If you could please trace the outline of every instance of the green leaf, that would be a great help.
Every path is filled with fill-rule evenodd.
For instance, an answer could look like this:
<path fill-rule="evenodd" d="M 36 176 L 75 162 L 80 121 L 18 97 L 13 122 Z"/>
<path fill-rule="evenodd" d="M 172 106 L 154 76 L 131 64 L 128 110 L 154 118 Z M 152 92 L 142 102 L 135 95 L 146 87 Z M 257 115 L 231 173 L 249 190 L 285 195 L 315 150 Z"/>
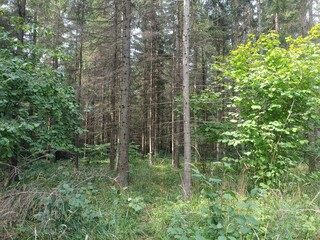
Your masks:
<path fill-rule="evenodd" d="M 223 225 L 220 223 L 219 222 L 216 226 L 217 229 L 223 229 Z"/>
<path fill-rule="evenodd" d="M 235 198 L 232 194 L 228 193 L 226 193 L 222 195 L 222 198 L 226 200 L 234 199 Z"/>
<path fill-rule="evenodd" d="M 201 236 L 197 235 L 196 235 L 195 240 L 205 240 L 207 239 Z"/>
<path fill-rule="evenodd" d="M 241 226 L 239 230 L 240 230 L 241 234 L 245 234 L 244 235 L 249 233 L 250 231 L 250 229 L 249 228 L 245 226 Z"/>
<path fill-rule="evenodd" d="M 257 105 L 252 105 L 251 108 L 253 110 L 261 110 L 261 106 Z"/>
<path fill-rule="evenodd" d="M 259 223 L 254 217 L 250 216 L 246 216 L 246 220 L 251 224 L 254 226 L 258 226 L 259 224 Z"/>
<path fill-rule="evenodd" d="M 231 240 L 237 240 L 235 237 L 229 236 L 228 235 L 228 239 Z"/>
<path fill-rule="evenodd" d="M 220 236 L 219 235 L 218 240 L 226 240 L 228 239 L 224 236 Z"/>

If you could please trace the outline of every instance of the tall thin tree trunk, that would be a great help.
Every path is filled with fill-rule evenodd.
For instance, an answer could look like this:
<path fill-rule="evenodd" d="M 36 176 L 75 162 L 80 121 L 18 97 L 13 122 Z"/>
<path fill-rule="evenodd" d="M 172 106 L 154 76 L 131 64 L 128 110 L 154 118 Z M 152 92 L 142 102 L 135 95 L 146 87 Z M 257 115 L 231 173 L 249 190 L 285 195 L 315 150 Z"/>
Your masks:
<path fill-rule="evenodd" d="M 231 0 L 232 14 L 232 42 L 233 48 L 236 48 L 238 45 L 240 40 L 239 39 L 240 32 L 239 27 L 240 16 L 239 11 L 239 7 L 240 5 L 239 0 L 233 0 L 232 2 Z"/>
<path fill-rule="evenodd" d="M 114 0 L 114 41 L 113 64 L 113 74 L 111 84 L 111 90 L 112 88 L 111 95 L 111 121 L 110 140 L 110 170 L 114 170 L 116 165 L 117 147 L 116 148 L 117 140 L 117 121 L 116 102 L 116 98 L 118 74 L 118 49 L 119 33 L 118 29 L 119 25 L 118 19 L 119 17 L 118 0 Z"/>
<path fill-rule="evenodd" d="M 302 36 L 306 36 L 308 32 L 309 28 L 308 30 L 307 12 L 308 14 L 308 4 L 309 0 L 301 0 L 300 3 L 300 22 L 301 32 Z"/>
<path fill-rule="evenodd" d="M 148 112 L 148 137 L 149 151 L 148 156 L 149 154 L 149 164 L 152 165 L 153 157 L 153 130 L 154 132 L 153 125 L 153 110 L 152 112 L 153 104 L 153 98 L 152 89 L 153 85 L 152 76 L 149 80 L 149 102 L 148 107 L 149 105 Z"/>
<path fill-rule="evenodd" d="M 77 89 L 78 89 L 77 94 L 77 100 L 79 104 L 80 105 L 82 97 L 82 80 L 83 62 L 83 26 L 81 26 L 80 39 L 79 59 L 78 72 L 79 70 Z M 77 170 L 79 169 L 79 154 L 76 154 L 76 156 L 74 160 L 74 169 Z M 76 142 L 75 144 L 77 148 L 80 148 L 80 135 L 78 134 L 76 134 Z M 86 121 L 87 123 L 87 118 Z"/>
<path fill-rule="evenodd" d="M 262 19 L 261 4 L 261 0 L 257 0 L 257 11 L 258 23 L 258 27 L 257 32 L 258 30 L 258 34 L 259 36 L 262 32 Z"/>
<path fill-rule="evenodd" d="M 98 144 L 104 144 L 107 136 L 106 132 L 105 123 L 107 118 L 106 114 L 107 110 L 107 103 L 105 95 L 106 97 L 106 92 L 104 83 L 102 83 L 101 92 L 101 99 L 102 107 L 101 105 L 100 129 L 100 137 L 98 140 Z"/>
<path fill-rule="evenodd" d="M 148 150 L 149 142 L 148 144 L 149 134 L 149 120 L 148 122 L 149 116 L 149 101 L 148 96 L 149 84 L 148 71 L 147 54 L 147 47 L 148 43 L 146 38 L 148 37 L 144 36 L 144 51 L 145 49 L 144 58 L 144 63 L 143 68 L 144 73 L 143 80 L 143 100 L 143 120 L 142 147 L 142 151 L 143 155 L 147 155 L 148 154 Z M 145 25 L 144 27 L 144 31 L 146 29 Z M 144 20 L 144 25 L 145 24 L 146 20 Z"/>
<path fill-rule="evenodd" d="M 79 50 L 78 69 L 77 89 L 77 101 L 81 107 L 82 91 L 82 82 L 83 62 L 83 46 L 84 38 L 83 40 L 84 28 L 84 17 L 85 11 L 84 6 L 82 6 L 79 18 L 80 18 L 79 25 L 80 29 Z M 76 153 L 74 161 L 74 168 L 75 170 L 79 170 L 79 153 Z M 75 138 L 75 145 L 79 150 L 80 146 L 80 136 L 77 132 Z M 87 124 L 87 117 L 86 120 L 86 128 L 88 127 Z M 86 113 L 86 117 L 87 115 L 89 113 Z"/>
<path fill-rule="evenodd" d="M 184 174 L 183 181 L 184 199 L 189 200 L 191 196 L 191 147 L 190 124 L 190 110 L 189 87 L 189 46 L 190 18 L 189 20 L 190 14 L 190 0 L 184 0 L 184 16 L 183 39 L 183 115 L 184 137 Z"/>
<path fill-rule="evenodd" d="M 19 19 L 19 25 L 20 23 L 18 30 L 18 39 L 22 45 L 24 42 L 24 34 L 25 34 L 24 30 L 24 26 L 26 18 L 26 0 L 18 0 L 17 3 Z M 18 47 L 17 52 L 18 55 L 22 54 L 22 50 L 21 47 Z"/>
<path fill-rule="evenodd" d="M 313 11 L 314 4 L 314 0 L 308 0 L 308 29 L 310 29 L 314 26 Z"/>
<path fill-rule="evenodd" d="M 84 125 L 85 123 L 85 127 L 84 129 L 86 130 L 84 140 L 84 146 L 83 157 L 86 158 L 87 154 L 87 146 L 89 143 L 88 144 L 89 134 L 89 112 L 87 111 L 85 111 L 85 121 Z M 88 102 L 85 104 L 87 108 L 88 104 L 89 106 Z"/>
<path fill-rule="evenodd" d="M 176 110 L 176 105 L 175 101 L 178 94 L 178 90 L 180 89 L 181 73 L 181 47 L 180 43 L 181 37 L 181 13 L 180 2 L 177 1 L 175 10 L 176 14 L 175 33 L 175 53 L 173 57 L 174 75 L 173 79 L 174 81 L 172 85 L 173 90 L 172 91 L 172 165 L 174 169 L 178 169 L 180 164 L 179 160 L 180 154 L 180 136 L 181 126 L 180 119 L 179 115 L 175 112 Z"/>
<path fill-rule="evenodd" d="M 176 133 L 176 125 L 177 127 L 176 118 L 175 108 L 176 106 L 175 102 L 176 92 L 176 87 L 177 75 L 176 71 L 178 71 L 176 62 L 177 60 L 175 55 L 173 55 L 172 60 L 173 71 L 174 75 L 172 83 L 171 102 L 171 122 L 172 120 L 171 129 L 171 134 L 172 140 L 171 138 L 172 144 L 171 148 L 172 152 L 172 166 L 174 169 L 178 169 L 179 167 L 179 156 L 176 156 L 176 153 L 178 153 L 178 146 L 179 142 L 177 141 L 178 137 Z"/>
<path fill-rule="evenodd" d="M 201 75 L 201 89 L 204 90 L 206 89 L 207 81 L 206 83 L 207 75 L 207 63 L 205 55 L 204 49 L 202 46 L 201 51 L 201 72 L 202 70 Z"/>
<path fill-rule="evenodd" d="M 122 44 L 123 52 L 122 50 L 123 55 L 122 59 L 123 63 L 122 70 L 121 103 L 120 127 L 119 142 L 119 153 L 118 176 L 118 180 L 120 185 L 124 186 L 128 185 L 129 171 L 129 158 L 128 154 L 129 146 L 129 106 L 130 84 L 130 34 L 131 12 L 131 0 L 124 0 L 123 11 L 123 40 Z"/>
<path fill-rule="evenodd" d="M 149 66 L 149 86 L 148 93 L 149 91 L 148 99 L 149 97 L 148 110 L 148 125 L 149 153 L 149 164 L 152 165 L 153 161 L 153 157 L 154 151 L 153 146 L 154 148 L 154 141 L 153 136 L 154 128 L 153 123 L 154 115 L 153 117 L 154 100 L 154 96 L 153 92 L 154 88 L 153 69 L 153 38 L 153 33 L 151 28 L 151 36 L 149 36 L 149 41 L 150 49 L 148 49 L 150 56 L 147 56 L 150 58 L 148 62 Z"/>
<path fill-rule="evenodd" d="M 275 14 L 275 32 L 279 34 L 280 32 L 280 24 L 279 15 L 277 11 Z"/>
<path fill-rule="evenodd" d="M 34 46 L 38 45 L 37 44 L 37 31 L 35 27 L 32 34 L 32 41 Z M 34 16 L 34 24 L 38 24 L 38 13 L 39 12 L 35 11 Z M 32 55 L 33 62 L 36 63 L 37 61 L 37 56 L 35 52 L 33 52 Z"/>
<path fill-rule="evenodd" d="M 160 9 L 157 1 L 151 1 L 151 16 L 150 21 L 151 19 L 152 41 L 152 66 L 151 70 L 152 74 L 153 90 L 152 89 L 153 95 L 153 135 L 152 133 L 153 139 L 153 150 L 152 163 L 156 160 L 158 153 L 160 140 L 159 135 L 159 112 L 160 104 L 159 104 L 161 92 L 160 88 L 161 86 L 161 81 L 159 73 L 160 69 L 160 59 L 159 55 L 160 47 L 159 45 L 160 41 L 160 31 L 158 23 L 157 14 L 156 9 Z"/>

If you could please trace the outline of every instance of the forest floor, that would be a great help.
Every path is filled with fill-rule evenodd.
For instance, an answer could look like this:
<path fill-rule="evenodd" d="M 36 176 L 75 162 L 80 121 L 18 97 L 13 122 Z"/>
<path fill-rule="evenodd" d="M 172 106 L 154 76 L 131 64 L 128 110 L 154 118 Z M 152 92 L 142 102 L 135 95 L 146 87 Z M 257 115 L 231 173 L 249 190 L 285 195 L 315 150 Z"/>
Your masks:
<path fill-rule="evenodd" d="M 132 159 L 130 166 L 130 185 L 126 188 L 120 188 L 115 181 L 115 173 L 108 170 L 108 161 L 100 161 L 82 162 L 79 172 L 73 172 L 72 163 L 68 161 L 62 161 L 54 164 L 39 160 L 21 171 L 21 181 L 17 184 L 1 191 L 0 202 L 1 206 L 0 221 L 0 239 L 125 239 L 220 239 L 320 239 L 320 173 L 308 174 L 305 167 L 301 166 L 297 171 L 300 177 L 288 177 L 281 190 L 273 189 L 265 190 L 247 187 L 247 193 L 239 193 L 238 182 L 239 177 L 234 174 L 228 174 L 217 167 L 207 166 L 208 173 L 203 174 L 195 170 L 192 199 L 186 203 L 182 198 L 182 170 L 172 170 L 170 159 L 160 157 L 153 166 L 149 166 L 147 159 Z"/>

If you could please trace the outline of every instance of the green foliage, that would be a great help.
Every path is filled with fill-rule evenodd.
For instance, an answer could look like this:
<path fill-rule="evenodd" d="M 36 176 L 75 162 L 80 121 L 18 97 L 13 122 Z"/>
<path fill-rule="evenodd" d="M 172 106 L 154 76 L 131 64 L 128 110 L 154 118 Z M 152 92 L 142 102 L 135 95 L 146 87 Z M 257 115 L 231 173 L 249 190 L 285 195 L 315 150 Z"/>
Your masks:
<path fill-rule="evenodd" d="M 285 193 L 275 190 L 268 190 L 264 196 L 264 197 L 257 198 L 257 202 L 263 207 L 257 209 L 257 219 L 259 220 L 260 224 L 258 235 L 266 239 L 318 239 L 320 235 L 319 230 L 318 232 L 320 222 L 319 213 L 318 215 L 319 202 L 316 202 L 317 196 L 314 191 L 310 194 L 306 194 L 306 192 L 300 191 L 297 182 L 291 186 L 285 188 Z M 311 180 L 314 184 L 319 182 L 306 176 L 304 180 L 309 181 Z M 304 184 L 304 189 L 309 192 L 312 188 Z M 316 192 L 319 192 L 318 187 Z"/>
<path fill-rule="evenodd" d="M 134 159 L 141 159 L 142 155 L 140 151 L 140 145 L 136 144 L 132 142 L 132 143 L 129 144 L 129 156 Z"/>
<path fill-rule="evenodd" d="M 229 179 L 221 179 L 203 175 L 196 171 L 194 178 L 200 180 L 193 182 L 194 188 L 193 197 L 190 201 L 186 202 L 181 199 L 181 172 L 171 169 L 171 159 L 164 159 L 157 161 L 151 166 L 144 159 L 134 160 L 131 169 L 133 178 L 130 187 L 125 189 L 118 188 L 112 180 L 113 172 L 107 170 L 103 163 L 91 164 L 74 174 L 72 164 L 68 162 L 62 165 L 53 164 L 46 161 L 37 161 L 21 172 L 21 181 L 14 191 L 1 192 L 0 203 L 4 214 L 0 215 L 0 229 L 9 236 L 15 239 L 79 239 L 158 239 L 219 239 L 283 239 L 319 239 L 320 233 L 319 197 L 320 175 L 316 172 L 308 176 L 305 164 L 295 170 L 302 180 L 295 178 L 286 179 L 286 186 L 282 191 L 274 190 L 252 189 L 248 195 L 239 196 L 235 189 L 229 188 L 230 184 Z M 11 225 L 3 225 L 3 219 L 7 219 L 11 212 L 19 213 L 20 211 L 24 213 L 13 220 Z M 238 178 L 237 172 L 232 172 L 233 178 Z"/>
<path fill-rule="evenodd" d="M 217 142 L 220 138 L 222 133 L 226 131 L 230 127 L 228 122 L 220 122 L 216 116 L 216 112 L 223 109 L 223 104 L 222 97 L 221 93 L 212 92 L 214 91 L 210 88 L 203 91 L 197 95 L 192 95 L 190 100 L 193 119 L 197 124 L 194 130 L 194 134 L 196 139 L 199 144 L 204 143 L 208 143 Z"/>
<path fill-rule="evenodd" d="M 75 100 L 73 89 L 65 84 L 64 76 L 61 71 L 53 69 L 47 64 L 45 59 L 52 57 L 50 51 L 37 48 L 32 45 L 26 45 L 22 46 L 17 42 L 9 37 L 10 34 L 0 29 L 0 38 L 11 46 L 4 49 L 0 49 L 0 139 L 0 155 L 3 160 L 7 159 L 19 151 L 31 153 L 41 152 L 49 146 L 52 148 L 73 149 L 72 140 L 74 135 L 79 129 L 79 116 L 78 107 Z M 22 48 L 23 55 L 18 55 L 10 50 L 19 48 Z M 33 56 L 42 56 L 42 58 L 37 59 Z"/>
<path fill-rule="evenodd" d="M 178 209 L 173 209 L 171 213 L 170 220 L 167 230 L 167 234 L 169 238 L 182 240 L 193 239 L 202 240 L 207 239 L 203 237 L 204 235 L 205 227 L 204 229 L 205 224 L 204 223 L 202 219 L 201 221 L 201 212 L 197 213 L 192 213 L 188 212 L 188 210 L 182 208 L 182 209 L 176 208 Z"/>
<path fill-rule="evenodd" d="M 208 207 L 203 210 L 207 217 L 208 225 L 207 227 L 206 236 L 216 239 L 233 239 L 253 239 L 259 227 L 259 223 L 254 216 L 259 206 L 250 198 L 243 200 L 239 200 L 237 197 L 236 192 L 230 191 L 220 191 L 220 185 L 222 180 L 215 178 L 209 178 L 196 171 L 195 177 L 201 181 L 203 186 L 202 194 L 209 200 Z"/>
<path fill-rule="evenodd" d="M 130 198 L 132 197 L 128 198 L 128 207 L 129 207 L 135 211 L 137 213 L 138 213 L 144 210 L 145 206 L 144 201 L 143 203 L 144 199 L 141 197 Z"/>
<path fill-rule="evenodd" d="M 230 129 L 222 134 L 221 141 L 236 150 L 237 155 L 233 161 L 238 163 L 254 178 L 256 183 L 261 183 L 263 187 L 274 186 L 281 184 L 281 178 L 290 168 L 303 160 L 304 150 L 309 142 L 307 133 L 311 131 L 310 126 L 318 126 L 319 97 L 320 45 L 313 42 L 320 36 L 320 27 L 316 26 L 307 37 L 291 38 L 287 38 L 288 49 L 281 47 L 278 35 L 273 33 L 263 35 L 257 40 L 252 36 L 247 44 L 239 46 L 225 62 L 215 66 L 222 71 L 224 77 L 233 81 L 225 87 L 234 93 L 234 96 L 227 99 L 229 112 L 228 119 L 233 125 Z"/>
<path fill-rule="evenodd" d="M 161 205 L 153 210 L 153 215 L 152 220 L 155 225 L 154 227 L 157 231 L 155 237 L 161 239 L 161 236 L 165 236 L 164 239 L 180 239 L 178 240 L 188 239 L 254 239 L 259 229 L 260 225 L 256 217 L 258 206 L 255 202 L 256 195 L 244 200 L 237 199 L 235 191 L 220 191 L 222 180 L 215 178 L 210 178 L 196 171 L 195 177 L 201 185 L 201 195 L 195 194 L 193 199 L 189 202 L 184 202 L 179 200 L 166 204 Z M 166 231 L 166 235 L 162 234 Z"/>
<path fill-rule="evenodd" d="M 43 239 L 83 239 L 87 238 L 92 239 L 136 239 L 141 232 L 139 225 L 141 216 L 145 215 L 146 204 L 145 200 L 137 193 L 127 192 L 114 186 L 108 173 L 113 174 L 113 171 L 108 172 L 105 168 L 98 164 L 93 164 L 81 169 L 74 175 L 72 164 L 68 162 L 62 165 L 47 162 L 43 160 L 34 162 L 30 169 L 22 171 L 20 184 L 25 186 L 28 185 L 30 190 L 30 194 L 36 193 L 31 206 L 23 211 L 28 211 L 27 219 L 17 219 L 18 224 L 14 224 L 15 234 L 19 235 L 19 239 L 28 239 L 32 238 Z M 0 230 L 2 225 L 0 217 Z M 49 167 L 51 171 L 46 171 Z M 96 189 L 105 189 L 102 191 Z"/>
<path fill-rule="evenodd" d="M 37 233 L 40 238 L 52 239 L 57 238 L 65 238 L 80 239 L 92 232 L 94 228 L 94 222 L 98 226 L 97 222 L 101 219 L 103 215 L 100 211 L 94 209 L 91 200 L 97 192 L 89 182 L 88 187 L 82 187 L 78 192 L 68 184 L 64 183 L 58 190 L 42 200 L 41 210 L 34 216 L 40 225 L 36 229 Z"/>
<path fill-rule="evenodd" d="M 110 143 L 106 143 L 108 144 L 92 145 L 85 145 L 83 149 L 84 152 L 85 150 L 86 156 L 86 160 L 90 161 L 91 160 L 100 160 L 107 159 L 109 150 L 110 148 Z"/>
<path fill-rule="evenodd" d="M 110 143 L 105 143 L 107 144 L 92 145 L 88 145 L 88 144 L 84 146 L 83 150 L 86 154 L 86 159 L 89 163 L 92 160 L 105 160 L 109 157 L 110 147 L 111 146 Z M 140 149 L 140 145 L 138 145 L 134 143 L 130 143 L 129 146 L 129 155 L 131 159 L 140 159 L 142 155 L 141 156 Z"/>
<path fill-rule="evenodd" d="M 319 235 L 318 229 L 319 225 L 319 220 L 315 215 L 314 210 L 306 210 L 297 202 L 295 202 L 290 199 L 288 199 L 284 202 L 277 198 L 277 203 L 275 199 L 271 200 L 265 208 L 266 209 L 261 209 L 260 217 L 261 219 L 261 225 L 259 235 L 261 236 L 265 236 L 266 239 L 273 239 L 280 238 L 286 235 L 286 237 L 281 239 L 318 239 Z M 308 202 L 306 200 L 302 200 L 304 204 Z"/>
<path fill-rule="evenodd" d="M 301 18 L 301 12 L 298 10 L 301 10 L 301 5 L 298 1 L 292 0 L 271 0 L 267 1 L 261 1 L 261 9 L 263 9 L 262 13 L 262 29 L 265 30 L 270 29 L 274 29 L 274 16 L 277 12 L 279 19 L 281 19 L 279 32 L 280 38 L 282 43 L 285 44 L 285 37 L 289 35 L 296 35 L 301 34 L 302 28 L 300 20 Z"/>

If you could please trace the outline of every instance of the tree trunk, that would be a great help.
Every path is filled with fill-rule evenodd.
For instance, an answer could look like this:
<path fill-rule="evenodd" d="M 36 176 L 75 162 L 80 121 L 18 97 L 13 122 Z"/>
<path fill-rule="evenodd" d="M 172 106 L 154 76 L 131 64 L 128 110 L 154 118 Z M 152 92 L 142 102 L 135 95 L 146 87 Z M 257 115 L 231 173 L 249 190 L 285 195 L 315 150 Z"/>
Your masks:
<path fill-rule="evenodd" d="M 38 45 L 37 44 L 37 31 L 35 27 L 32 34 L 32 41 L 34 46 Z M 37 25 L 38 23 L 38 13 L 39 12 L 35 11 L 34 16 L 34 24 Z M 32 58 L 35 65 L 37 61 L 37 56 L 35 52 L 33 52 L 32 54 Z"/>
<path fill-rule="evenodd" d="M 84 28 L 84 17 L 85 9 L 81 8 L 79 25 L 80 29 L 79 50 L 79 56 L 77 69 L 78 69 L 77 89 L 77 101 L 81 107 L 82 91 L 82 82 L 83 62 L 83 46 L 84 38 L 83 40 Z M 79 153 L 75 153 L 74 164 L 74 168 L 76 171 L 79 170 Z M 79 149 L 80 149 L 80 136 L 77 132 L 75 138 L 75 147 Z M 87 118 L 86 120 L 86 126 L 87 124 Z"/>
<path fill-rule="evenodd" d="M 175 8 L 176 13 L 175 34 L 175 53 L 173 57 L 174 75 L 173 79 L 174 81 L 172 85 L 173 90 L 172 91 L 172 148 L 172 165 L 174 169 L 178 169 L 180 164 L 179 160 L 180 154 L 180 138 L 181 126 L 180 119 L 179 115 L 175 112 L 176 106 L 175 100 L 178 94 L 178 90 L 180 89 L 181 83 L 180 84 L 181 78 L 181 41 L 181 13 L 180 2 L 176 1 L 176 10 Z"/>
<path fill-rule="evenodd" d="M 257 0 L 257 13 L 258 23 L 257 30 L 259 36 L 262 32 L 262 20 L 261 5 L 261 0 Z"/>
<path fill-rule="evenodd" d="M 305 36 L 307 35 L 309 30 L 313 27 L 314 23 L 313 18 L 313 0 L 301 0 L 300 4 L 300 21 L 301 33 L 304 37 Z"/>
<path fill-rule="evenodd" d="M 119 153 L 118 176 L 118 180 L 120 185 L 124 186 L 128 186 L 129 170 L 129 164 L 128 162 L 129 158 L 128 154 L 129 146 L 129 106 L 130 84 L 130 33 L 131 11 L 131 0 L 125 0 L 123 8 L 124 9 L 123 20 L 123 34 L 122 51 L 123 55 L 122 59 L 123 63 L 122 70 L 121 103 L 120 128 L 119 141 Z"/>
<path fill-rule="evenodd" d="M 18 167 L 17 169 L 18 163 L 17 155 L 14 151 L 14 155 L 11 157 L 10 162 L 9 170 L 9 174 L 6 184 L 5 182 L 5 186 L 7 186 L 14 182 L 20 181 L 19 180 L 19 174 Z M 15 150 L 17 150 L 16 148 L 15 146 Z"/>
<path fill-rule="evenodd" d="M 308 32 L 309 28 L 308 30 L 307 16 L 308 8 L 308 4 L 309 0 L 301 0 L 300 3 L 300 22 L 301 34 L 302 36 L 306 36 Z"/>
<path fill-rule="evenodd" d="M 238 45 L 240 41 L 239 38 L 240 33 L 239 26 L 240 18 L 239 9 L 240 5 L 239 0 L 233 0 L 232 3 L 231 8 L 232 6 L 232 44 L 233 48 L 236 48 Z"/>
<path fill-rule="evenodd" d="M 18 8 L 19 22 L 18 35 L 18 39 L 22 45 L 24 42 L 24 26 L 26 18 L 26 0 L 18 0 L 17 2 Z M 21 47 L 18 47 L 17 50 L 17 55 L 18 55 L 22 54 L 22 50 Z"/>
<path fill-rule="evenodd" d="M 118 1 L 116 0 L 114 2 L 114 41 L 115 47 L 114 45 L 113 60 L 113 74 L 111 84 L 111 105 L 111 121 L 110 140 L 110 170 L 114 170 L 116 165 L 117 147 L 116 148 L 117 140 L 117 121 L 116 100 L 117 85 L 118 75 L 118 49 L 119 33 L 118 29 L 119 21 L 119 16 Z"/>
<path fill-rule="evenodd" d="M 308 0 L 308 17 L 309 15 L 308 24 L 308 29 L 311 29 L 314 25 L 313 13 L 313 9 L 314 1 L 312 0 Z"/>
<path fill-rule="evenodd" d="M 191 147 L 190 126 L 190 111 L 189 88 L 189 36 L 190 28 L 189 30 L 190 21 L 189 16 L 190 18 L 190 0 L 184 0 L 184 16 L 183 39 L 183 115 L 184 137 L 184 174 L 183 181 L 184 199 L 189 200 L 191 196 Z"/>
<path fill-rule="evenodd" d="M 278 35 L 280 32 L 280 24 L 279 15 L 277 11 L 275 14 L 275 31 Z"/>
<path fill-rule="evenodd" d="M 311 133 L 309 133 L 309 140 L 310 148 L 312 149 L 317 148 L 315 147 L 319 145 L 320 130 L 315 126 L 313 126 L 313 132 Z M 319 161 L 318 159 L 319 157 L 317 153 L 315 155 L 314 152 L 316 151 L 312 150 L 311 150 L 307 157 L 309 158 L 308 167 L 309 167 L 309 171 L 310 173 L 314 172 L 317 168 L 318 163 Z"/>

